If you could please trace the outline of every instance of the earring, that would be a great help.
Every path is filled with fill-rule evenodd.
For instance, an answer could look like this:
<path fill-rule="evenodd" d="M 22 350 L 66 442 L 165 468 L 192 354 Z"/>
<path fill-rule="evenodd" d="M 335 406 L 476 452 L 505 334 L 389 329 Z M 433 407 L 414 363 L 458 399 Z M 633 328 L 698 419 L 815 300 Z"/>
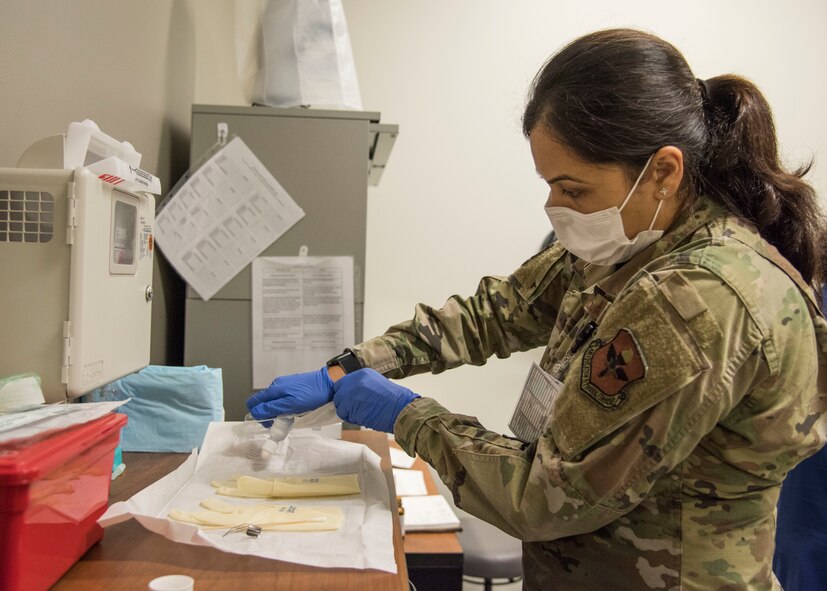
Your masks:
<path fill-rule="evenodd" d="M 662 187 L 659 191 L 660 194 L 665 197 L 668 193 L 669 192 L 667 188 L 666 187 Z"/>

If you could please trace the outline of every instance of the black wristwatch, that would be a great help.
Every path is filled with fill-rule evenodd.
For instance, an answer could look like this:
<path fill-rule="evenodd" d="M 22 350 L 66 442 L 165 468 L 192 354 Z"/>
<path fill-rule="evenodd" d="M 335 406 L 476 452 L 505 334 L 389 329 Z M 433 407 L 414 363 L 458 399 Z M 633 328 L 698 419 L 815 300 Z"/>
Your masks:
<path fill-rule="evenodd" d="M 346 349 L 343 353 L 333 358 L 326 362 L 326 367 L 330 367 L 338 364 L 341 367 L 345 374 L 349 374 L 363 368 L 359 360 L 354 353 L 350 349 Z"/>

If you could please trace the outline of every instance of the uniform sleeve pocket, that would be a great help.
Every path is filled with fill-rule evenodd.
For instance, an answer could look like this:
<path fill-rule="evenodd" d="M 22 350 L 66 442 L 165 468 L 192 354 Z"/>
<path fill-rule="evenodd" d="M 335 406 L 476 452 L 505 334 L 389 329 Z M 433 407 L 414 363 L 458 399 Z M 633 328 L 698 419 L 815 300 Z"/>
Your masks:
<path fill-rule="evenodd" d="M 491 523 L 514 536 L 521 538 L 525 537 L 526 510 L 530 512 L 537 511 L 540 507 L 522 507 L 520 502 L 531 470 L 531 463 L 521 456 L 488 453 L 477 450 L 458 449 L 453 452 L 463 469 L 461 478 L 455 480 L 452 489 L 455 503 L 464 510 Z M 542 524 L 543 519 L 536 519 L 535 523 Z"/>
<path fill-rule="evenodd" d="M 572 363 L 554 407 L 550 430 L 565 460 L 572 460 L 634 418 L 670 395 L 687 386 L 702 372 L 710 367 L 709 361 L 695 341 L 692 331 L 670 303 L 651 276 L 645 274 L 633 287 L 624 293 L 607 311 L 591 341 L 585 345 Z"/>

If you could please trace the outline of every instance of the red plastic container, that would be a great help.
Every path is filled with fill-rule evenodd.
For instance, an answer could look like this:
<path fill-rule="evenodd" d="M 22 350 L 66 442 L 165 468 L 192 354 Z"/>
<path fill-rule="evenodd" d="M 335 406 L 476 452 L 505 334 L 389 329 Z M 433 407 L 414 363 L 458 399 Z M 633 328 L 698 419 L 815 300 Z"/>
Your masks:
<path fill-rule="evenodd" d="M 120 431 L 127 419 L 124 414 L 110 414 L 85 424 L 37 437 L 0 445 L 0 589 L 7 591 L 33 591 L 49 588 L 95 543 L 102 538 L 103 530 L 96 522 L 107 508 L 114 452 L 119 442 Z"/>

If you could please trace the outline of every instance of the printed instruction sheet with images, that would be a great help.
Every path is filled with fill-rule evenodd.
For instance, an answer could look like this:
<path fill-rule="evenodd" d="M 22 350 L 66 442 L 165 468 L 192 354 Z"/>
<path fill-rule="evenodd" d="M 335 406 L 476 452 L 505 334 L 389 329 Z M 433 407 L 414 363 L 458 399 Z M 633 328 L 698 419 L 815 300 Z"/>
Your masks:
<path fill-rule="evenodd" d="M 193 174 L 157 216 L 155 238 L 172 266 L 204 300 L 208 300 L 267 247 L 303 217 L 305 213 L 240 138 L 236 137 L 229 142 Z"/>
<path fill-rule="evenodd" d="M 355 336 L 354 320 L 354 269 L 352 257 L 322 257 L 298 256 L 294 257 L 259 257 L 253 261 L 252 274 L 253 388 L 265 388 L 276 376 L 319 369 L 326 360 L 342 352 L 344 348 L 353 344 Z"/>

